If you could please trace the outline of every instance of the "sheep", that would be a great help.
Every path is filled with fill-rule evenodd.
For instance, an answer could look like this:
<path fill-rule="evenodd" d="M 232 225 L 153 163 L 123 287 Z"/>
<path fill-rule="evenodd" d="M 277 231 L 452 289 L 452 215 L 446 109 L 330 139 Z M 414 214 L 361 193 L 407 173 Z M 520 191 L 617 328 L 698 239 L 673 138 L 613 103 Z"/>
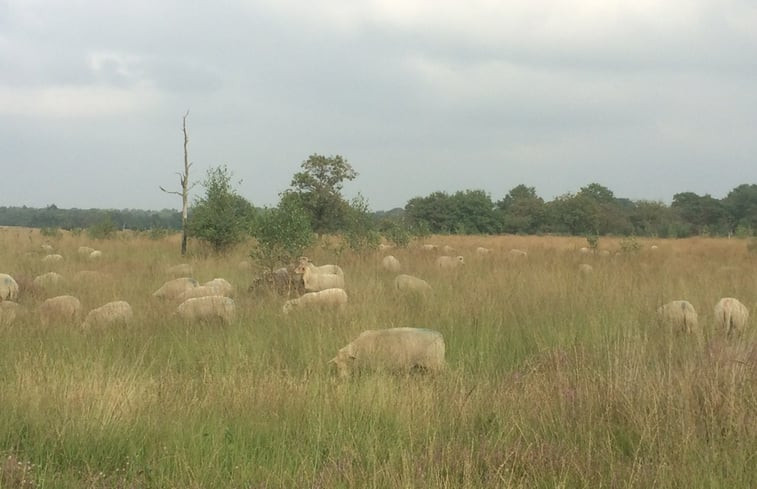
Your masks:
<path fill-rule="evenodd" d="M 477 247 L 476 250 L 476 254 L 480 256 L 484 256 L 489 254 L 493 251 L 491 249 L 483 247 Z"/>
<path fill-rule="evenodd" d="M 420 246 L 423 251 L 436 251 L 438 248 L 438 246 L 433 244 L 424 244 Z"/>
<path fill-rule="evenodd" d="M 95 249 L 87 246 L 80 246 L 77 251 L 78 255 L 83 258 L 88 258 Z"/>
<path fill-rule="evenodd" d="M 233 296 L 234 290 L 233 286 L 226 280 L 222 278 L 215 278 L 203 284 L 203 286 L 211 287 L 217 290 L 217 295 L 221 295 L 229 297 Z"/>
<path fill-rule="evenodd" d="M 395 245 L 389 244 L 380 243 L 378 246 L 379 251 L 384 251 L 395 248 Z"/>
<path fill-rule="evenodd" d="M 11 325 L 15 320 L 17 316 L 20 305 L 17 302 L 7 301 L 0 301 L 0 325 Z"/>
<path fill-rule="evenodd" d="M 578 268 L 578 272 L 580 277 L 585 278 L 587 278 L 593 274 L 593 268 L 590 264 L 582 263 L 581 263 Z"/>
<path fill-rule="evenodd" d="M 127 324 L 133 319 L 133 312 L 131 306 L 126 301 L 113 301 L 105 304 L 97 308 L 91 310 L 86 316 L 81 328 L 86 328 L 112 325 L 117 324 Z"/>
<path fill-rule="evenodd" d="M 314 272 L 312 268 L 306 264 L 300 264 L 295 270 L 296 273 L 301 275 L 304 283 L 305 290 L 309 292 L 315 292 L 331 288 L 344 288 L 344 279 L 343 275 L 331 273 L 320 273 Z"/>
<path fill-rule="evenodd" d="M 675 332 L 682 332 L 687 334 L 698 331 L 698 316 L 695 309 L 691 303 L 685 300 L 676 300 L 659 307 L 657 310 L 658 317 L 672 326 Z"/>
<path fill-rule="evenodd" d="M 459 266 L 464 264 L 464 256 L 458 256 L 454 257 L 445 255 L 443 256 L 439 256 L 436 261 L 437 266 L 442 269 L 453 269 Z"/>
<path fill-rule="evenodd" d="M 511 258 L 526 258 L 528 254 L 526 251 L 518 249 L 511 249 L 508 253 Z"/>
<path fill-rule="evenodd" d="M 319 291 L 307 293 L 298 298 L 287 300 L 283 307 L 283 313 L 288 314 L 293 308 L 301 306 L 324 306 L 343 307 L 348 301 L 348 297 L 346 291 L 340 288 L 330 288 Z"/>
<path fill-rule="evenodd" d="M 187 289 L 178 296 L 175 300 L 179 303 L 186 301 L 187 299 L 194 298 L 210 296 L 224 296 L 229 297 L 226 293 L 217 287 L 205 284 L 207 285 L 201 285 L 197 287 Z"/>
<path fill-rule="evenodd" d="M 81 303 L 76 297 L 68 295 L 64 295 L 47 299 L 39 306 L 40 320 L 42 325 L 49 325 L 52 321 L 57 321 L 69 323 L 76 323 L 81 313 Z"/>
<path fill-rule="evenodd" d="M 192 275 L 192 269 L 191 265 L 187 264 L 181 264 L 173 266 L 167 268 L 167 273 L 175 277 L 184 277 Z"/>
<path fill-rule="evenodd" d="M 392 255 L 386 255 L 382 260 L 382 266 L 385 270 L 396 273 L 401 270 L 401 265 L 398 259 Z"/>
<path fill-rule="evenodd" d="M 336 356 L 328 362 L 335 365 L 341 377 L 345 378 L 350 376 L 353 371 L 368 370 L 408 373 L 416 369 L 438 372 L 445 368 L 445 346 L 442 334 L 433 330 L 417 328 L 393 328 L 380 330 L 366 330 L 346 346 L 340 349 Z"/>
<path fill-rule="evenodd" d="M 236 314 L 236 308 L 233 299 L 222 296 L 216 295 L 194 298 L 190 298 L 183 302 L 177 307 L 176 314 L 186 321 L 206 321 L 219 320 L 227 324 L 231 323 L 234 319 Z"/>
<path fill-rule="evenodd" d="M 589 254 L 593 254 L 593 250 L 587 247 L 582 247 L 579 249 L 579 253 L 585 255 Z"/>
<path fill-rule="evenodd" d="M 48 254 L 51 254 L 54 250 L 53 246 L 52 246 L 49 244 L 42 244 L 41 247 L 42 250 Z"/>
<path fill-rule="evenodd" d="M 729 297 L 720 299 L 714 308 L 714 315 L 717 327 L 721 328 L 725 332 L 728 337 L 735 333 L 742 333 L 745 329 L 749 314 L 747 307 L 737 299 Z"/>
<path fill-rule="evenodd" d="M 42 262 L 44 263 L 53 264 L 61 262 L 64 260 L 63 256 L 59 254 L 49 254 L 42 258 Z"/>
<path fill-rule="evenodd" d="M 62 285 L 65 281 L 62 275 L 55 272 L 49 272 L 35 277 L 33 281 L 33 285 L 42 289 L 51 288 Z"/>
<path fill-rule="evenodd" d="M 407 274 L 401 274 L 394 278 L 394 286 L 396 290 L 401 291 L 422 292 L 420 293 L 430 292 L 432 289 L 430 285 L 424 280 Z"/>
<path fill-rule="evenodd" d="M 91 252 L 88 257 L 91 260 L 96 260 L 101 258 L 102 256 L 102 252 L 99 250 L 95 250 Z"/>
<path fill-rule="evenodd" d="M 446 254 L 451 254 L 455 252 L 456 251 L 455 248 L 452 247 L 448 245 L 444 245 L 442 248 L 442 252 Z"/>
<path fill-rule="evenodd" d="M 0 302 L 7 300 L 14 301 L 18 299 L 19 292 L 19 288 L 18 284 L 13 277 L 9 275 L 4 273 L 0 273 Z"/>
<path fill-rule="evenodd" d="M 314 265 L 308 258 L 303 256 L 299 258 L 299 264 L 302 265 L 308 266 L 313 272 L 318 273 L 334 274 L 344 276 L 343 270 L 338 265 L 330 264 L 323 265 L 319 266 Z"/>
<path fill-rule="evenodd" d="M 174 299 L 186 291 L 192 288 L 198 287 L 199 283 L 194 278 L 187 277 L 177 278 L 166 282 L 157 290 L 151 296 L 167 299 Z"/>

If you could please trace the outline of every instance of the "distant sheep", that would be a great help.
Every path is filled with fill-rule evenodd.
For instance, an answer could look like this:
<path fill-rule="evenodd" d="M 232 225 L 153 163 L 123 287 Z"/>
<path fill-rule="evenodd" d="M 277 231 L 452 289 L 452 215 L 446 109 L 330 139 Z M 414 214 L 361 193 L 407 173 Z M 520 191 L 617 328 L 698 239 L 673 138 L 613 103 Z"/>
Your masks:
<path fill-rule="evenodd" d="M 62 255 L 58 254 L 49 254 L 42 258 L 42 262 L 45 263 L 50 264 L 54 264 L 62 262 L 64 259 Z"/>
<path fill-rule="evenodd" d="M 118 324 L 127 324 L 133 319 L 133 312 L 131 306 L 126 301 L 114 301 L 103 305 L 90 311 L 82 324 L 82 328 L 99 327 L 103 327 Z"/>
<path fill-rule="evenodd" d="M 443 370 L 445 366 L 445 346 L 442 334 L 434 330 L 415 328 L 393 328 L 381 330 L 365 330 L 355 339 L 347 345 L 339 350 L 337 354 L 329 363 L 334 363 L 341 377 L 349 377 L 353 372 L 363 370 L 408 373 L 416 369 L 420 369 L 435 372 Z"/>
<path fill-rule="evenodd" d="M 381 244 L 378 245 L 378 249 L 381 251 L 384 251 L 395 248 L 395 246 L 394 245 L 381 243 Z"/>
<path fill-rule="evenodd" d="M 87 246 L 80 246 L 77 251 L 78 255 L 83 258 L 88 258 L 95 249 Z"/>
<path fill-rule="evenodd" d="M 432 290 L 431 286 L 424 280 L 414 276 L 405 274 L 399 274 L 394 280 L 394 286 L 396 290 L 400 291 L 423 292 L 421 293 L 429 292 Z"/>
<path fill-rule="evenodd" d="M 664 305 L 657 309 L 657 313 L 660 319 L 670 324 L 676 332 L 690 333 L 698 331 L 698 315 L 693 305 L 689 302 L 685 300 L 675 300 Z"/>
<path fill-rule="evenodd" d="M 512 258 L 526 258 L 528 254 L 526 251 L 518 249 L 511 249 L 508 253 L 508 255 Z"/>
<path fill-rule="evenodd" d="M 9 301 L 0 301 L 0 325 L 11 325 L 15 320 L 17 316 L 20 306 L 15 302 Z"/>
<path fill-rule="evenodd" d="M 433 244 L 423 244 L 422 246 L 421 244 L 421 249 L 425 251 L 436 251 L 438 248 L 438 246 Z"/>
<path fill-rule="evenodd" d="M 101 258 L 102 256 L 102 252 L 99 250 L 95 250 L 90 253 L 88 258 L 91 260 L 96 260 Z"/>
<path fill-rule="evenodd" d="M 382 267 L 386 270 L 394 273 L 398 273 L 401 269 L 401 265 L 398 259 L 392 255 L 386 255 L 382 260 Z"/>
<path fill-rule="evenodd" d="M 199 321 L 221 321 L 227 324 L 231 323 L 234 319 L 236 314 L 236 308 L 233 299 L 227 297 L 215 295 L 188 299 L 178 306 L 177 313 L 183 320 L 192 322 Z"/>
<path fill-rule="evenodd" d="M 594 269 L 593 268 L 590 264 L 582 263 L 581 263 L 578 268 L 578 272 L 580 277 L 586 278 L 590 277 L 593 273 Z"/>
<path fill-rule="evenodd" d="M 283 307 L 283 311 L 286 315 L 294 308 L 304 306 L 321 306 L 340 307 L 345 305 L 348 301 L 347 293 L 342 288 L 330 288 L 319 291 L 307 293 L 298 298 L 288 300 Z"/>
<path fill-rule="evenodd" d="M 295 270 L 296 273 L 301 275 L 304 283 L 305 290 L 309 292 L 314 292 L 332 288 L 344 288 L 344 279 L 343 275 L 332 273 L 320 273 L 316 272 L 307 264 L 300 264 Z"/>
<path fill-rule="evenodd" d="M 444 256 L 439 256 L 436 261 L 437 267 L 444 269 L 453 269 L 464 264 L 464 256 Z"/>
<path fill-rule="evenodd" d="M 34 278 L 33 283 L 34 286 L 44 289 L 53 288 L 62 285 L 65 281 L 62 275 L 55 272 L 49 272 L 38 276 Z"/>
<path fill-rule="evenodd" d="M 13 277 L 9 275 L 4 273 L 0 273 L 0 302 L 7 300 L 14 301 L 18 299 L 19 292 L 19 288 L 18 284 Z"/>
<path fill-rule="evenodd" d="M 452 247 L 448 245 L 444 245 L 442 248 L 442 252 L 446 254 L 451 254 L 455 252 L 456 251 L 455 248 Z"/>
<path fill-rule="evenodd" d="M 183 277 L 181 278 L 174 279 L 165 283 L 157 290 L 151 296 L 167 299 L 176 299 L 183 293 L 188 290 L 200 286 L 196 279 L 188 277 Z"/>
<path fill-rule="evenodd" d="M 317 266 L 310 261 L 307 257 L 300 257 L 299 262 L 300 265 L 304 265 L 310 268 L 310 270 L 316 273 L 335 274 L 344 277 L 344 273 L 342 269 L 338 265 L 330 264 L 323 265 Z"/>
<path fill-rule="evenodd" d="M 476 250 L 476 254 L 480 256 L 484 256 L 489 254 L 493 251 L 491 249 L 484 247 L 477 247 Z"/>
<path fill-rule="evenodd" d="M 47 299 L 39 306 L 40 320 L 42 325 L 48 325 L 55 322 L 66 323 L 77 323 L 81 313 L 81 303 L 76 297 L 68 295 L 64 295 Z"/>
<path fill-rule="evenodd" d="M 223 278 L 215 278 L 207 282 L 202 286 L 211 287 L 217 290 L 217 295 L 221 295 L 225 296 L 230 297 L 234 295 L 234 288 L 228 281 Z"/>
<path fill-rule="evenodd" d="M 728 336 L 735 334 L 739 334 L 745 331 L 746 326 L 749 315 L 747 307 L 737 299 L 728 297 L 720 299 L 714 308 L 714 315 L 717 327 L 721 329 Z"/>
<path fill-rule="evenodd" d="M 51 254 L 54 250 L 53 246 L 52 246 L 48 244 L 42 244 L 40 248 L 48 254 Z"/>

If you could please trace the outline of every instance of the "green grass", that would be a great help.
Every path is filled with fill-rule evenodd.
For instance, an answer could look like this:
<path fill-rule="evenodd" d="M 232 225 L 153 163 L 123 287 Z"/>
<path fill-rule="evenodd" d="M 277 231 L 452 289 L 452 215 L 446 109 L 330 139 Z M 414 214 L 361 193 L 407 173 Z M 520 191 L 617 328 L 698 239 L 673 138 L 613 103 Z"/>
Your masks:
<path fill-rule="evenodd" d="M 448 240 L 468 262 L 462 270 L 441 274 L 429 256 L 413 249 L 392 251 L 408 272 L 426 279 L 435 289 L 429 298 L 398 296 L 391 288 L 392 275 L 380 270 L 380 254 L 333 256 L 320 247 L 308 254 L 317 263 L 338 262 L 345 270 L 350 303 L 345 311 L 281 314 L 282 298 L 248 294 L 251 274 L 237 269 L 244 247 L 227 257 L 188 257 L 200 282 L 223 276 L 236 286 L 238 317 L 232 324 L 185 324 L 170 316 L 174 306 L 154 300 L 149 294 L 167 280 L 166 267 L 180 262 L 175 236 L 159 241 L 138 237 L 99 242 L 66 235 L 51 242 L 67 261 L 56 270 L 69 279 L 78 270 L 96 269 L 116 279 L 106 284 L 66 284 L 88 310 L 111 300 L 128 300 L 136 315 L 131 326 L 84 331 L 73 325 L 40 326 L 35 311 L 45 293 L 20 299 L 25 312 L 14 324 L 0 328 L 0 488 L 421 488 L 544 487 L 630 488 L 757 487 L 757 396 L 752 333 L 727 342 L 713 326 L 711 308 L 721 296 L 734 295 L 753 308 L 757 284 L 751 274 L 722 271 L 722 266 L 754 267 L 742 241 L 694 240 L 661 242 L 660 250 L 619 257 L 580 257 L 568 238 L 435 238 L 440 244 Z M 325 362 L 363 329 L 417 325 L 439 330 L 446 339 L 448 370 L 437 376 L 364 375 L 340 382 Z M 45 271 L 37 251 L 43 239 L 35 233 L 8 229 L 0 231 L 0 272 L 32 277 Z M 702 337 L 675 336 L 656 320 L 654 311 L 663 301 L 688 298 L 701 314 Z M 76 249 L 82 243 L 104 251 L 103 261 L 93 263 L 77 258 Z M 580 280 L 576 267 L 587 260 L 595 269 L 589 280 Z M 527 260 L 514 261 L 505 255 L 511 247 L 530 251 Z M 494 255 L 479 259 L 472 251 L 479 245 L 494 248 Z"/>

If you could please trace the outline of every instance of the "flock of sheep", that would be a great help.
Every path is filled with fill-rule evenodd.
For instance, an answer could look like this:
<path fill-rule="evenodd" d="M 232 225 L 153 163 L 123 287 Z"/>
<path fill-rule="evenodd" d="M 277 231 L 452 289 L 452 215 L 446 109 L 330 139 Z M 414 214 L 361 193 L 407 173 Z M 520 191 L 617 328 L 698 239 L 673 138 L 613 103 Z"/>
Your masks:
<path fill-rule="evenodd" d="M 365 331 L 338 352 L 329 363 L 334 364 L 342 376 L 349 376 L 352 370 L 364 368 L 373 369 L 381 368 L 406 370 L 419 369 L 434 371 L 444 368 L 445 344 L 440 332 L 421 328 L 391 328 Z M 211 321 L 232 322 L 236 314 L 233 285 L 221 277 L 201 284 L 189 275 L 193 272 L 188 264 L 171 267 L 167 272 L 180 277 L 168 281 L 152 293 L 153 297 L 175 305 L 174 315 L 187 321 Z M 277 286 L 285 282 L 287 291 L 291 291 L 292 277 L 298 280 L 302 293 L 297 297 L 286 300 L 282 307 L 284 315 L 301 308 L 343 308 L 348 302 L 344 272 L 340 266 L 332 264 L 318 266 L 306 257 L 301 257 L 293 271 L 295 277 L 284 267 L 272 273 L 272 283 Z M 82 308 L 80 300 L 70 294 L 47 298 L 38 307 L 40 324 L 46 325 L 57 322 L 80 323 L 83 328 L 104 327 L 133 321 L 133 311 L 128 302 L 122 300 L 109 302 L 91 310 L 81 320 Z M 748 317 L 748 308 L 734 297 L 722 298 L 715 306 L 714 315 L 718 328 L 728 336 L 744 332 Z M 661 306 L 657 311 L 659 318 L 671 324 L 674 330 L 687 333 L 698 333 L 698 314 L 689 301 L 677 300 Z M 381 267 L 395 275 L 393 285 L 396 291 L 423 294 L 433 291 L 431 285 L 423 279 L 403 272 L 402 264 L 394 255 L 386 255 L 381 258 Z M 0 277 L 0 324 L 12 324 L 19 310 L 19 286 L 12 276 L 2 273 Z M 425 244 L 421 250 L 446 253 L 434 259 L 439 270 L 451 270 L 465 265 L 465 257 L 452 254 L 453 248 Z M 55 272 L 48 272 L 33 278 L 32 285 L 44 288 L 60 284 L 63 278 Z M 99 260 L 103 253 L 82 245 L 77 251 L 84 260 Z M 47 263 L 60 261 L 64 258 L 45 247 L 46 256 L 42 260 Z M 520 260 L 529 256 L 524 250 L 512 249 L 507 253 L 510 258 Z M 583 263 L 578 268 L 579 275 L 586 278 L 594 272 L 591 265 Z M 475 250 L 476 255 L 483 257 L 492 253 L 491 249 L 480 247 Z M 76 275 L 95 274 L 100 272 L 82 271 Z M 382 246 L 382 251 L 388 251 L 388 247 Z"/>

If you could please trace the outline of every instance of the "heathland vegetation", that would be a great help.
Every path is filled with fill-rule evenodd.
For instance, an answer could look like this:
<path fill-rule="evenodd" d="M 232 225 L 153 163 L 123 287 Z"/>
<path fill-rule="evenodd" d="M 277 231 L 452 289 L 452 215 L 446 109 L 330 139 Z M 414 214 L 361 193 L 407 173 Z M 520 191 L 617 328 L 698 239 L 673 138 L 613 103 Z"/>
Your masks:
<path fill-rule="evenodd" d="M 316 263 L 338 263 L 344 269 L 349 303 L 342 311 L 303 310 L 283 315 L 284 296 L 246 290 L 256 273 L 240 266 L 254 242 L 243 242 L 220 255 L 193 241 L 186 262 L 200 282 L 223 276 L 234 285 L 238 316 L 231 324 L 185 324 L 171 314 L 176 307 L 150 296 L 169 276 L 167 268 L 178 263 L 179 234 L 159 238 L 123 230 L 102 241 L 64 231 L 47 237 L 32 229 L 0 228 L 0 271 L 14 275 L 21 285 L 20 314 L 12 324 L 0 324 L 0 488 L 291 488 L 298 487 L 349 488 L 616 487 L 757 488 L 753 454 L 757 451 L 757 388 L 754 322 L 750 319 L 745 335 L 729 338 L 715 328 L 711 309 L 720 297 L 735 296 L 752 309 L 757 298 L 757 282 L 751 272 L 756 262 L 743 239 L 637 240 L 634 247 L 617 238 L 600 238 L 596 253 L 581 253 L 585 238 L 429 235 L 423 242 L 451 246 L 467 263 L 446 274 L 435 266 L 436 253 L 423 251 L 417 242 L 391 250 L 405 271 L 426 279 L 434 290 L 425 296 L 398 295 L 391 286 L 394 275 L 381 269 L 381 252 L 355 252 L 323 237 L 304 251 Z M 428 327 L 443 333 L 447 347 L 447 370 L 439 376 L 368 374 L 345 381 L 337 379 L 326 362 L 362 330 L 397 326 Z M 35 308 L 51 293 L 76 294 L 85 311 L 117 299 L 131 303 L 135 319 L 127 326 L 85 330 L 70 324 L 41 325 Z M 700 334 L 677 335 L 656 319 L 657 306 L 674 299 L 688 299 L 699 311 Z M 30 279 L 51 265 L 67 280 L 53 292 L 30 287 Z M 78 257 L 76 249 L 84 244 L 103 251 L 98 262 Z M 55 265 L 42 262 L 44 243 L 65 258 Z M 89 281 L 71 280 L 81 270 L 101 271 Z M 577 273 L 581 262 L 592 264 L 592 274 Z M 507 254 L 512 247 L 528 251 L 526 258 Z M 493 251 L 480 256 L 472 251 L 481 245 Z"/>

